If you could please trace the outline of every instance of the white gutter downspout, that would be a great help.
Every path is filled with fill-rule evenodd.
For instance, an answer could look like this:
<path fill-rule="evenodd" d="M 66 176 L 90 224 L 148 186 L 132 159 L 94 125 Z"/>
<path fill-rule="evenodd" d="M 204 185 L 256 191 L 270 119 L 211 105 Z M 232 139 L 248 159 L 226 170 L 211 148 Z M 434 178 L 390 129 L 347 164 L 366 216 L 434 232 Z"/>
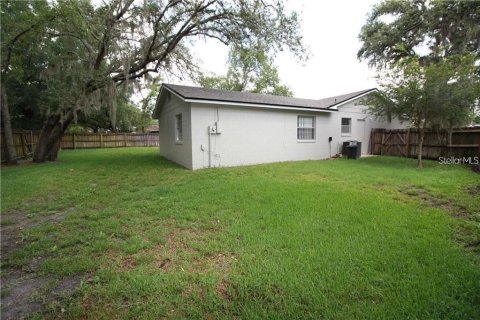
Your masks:
<path fill-rule="evenodd" d="M 208 168 L 211 168 L 211 134 L 208 126 L 207 128 L 208 138 Z"/>

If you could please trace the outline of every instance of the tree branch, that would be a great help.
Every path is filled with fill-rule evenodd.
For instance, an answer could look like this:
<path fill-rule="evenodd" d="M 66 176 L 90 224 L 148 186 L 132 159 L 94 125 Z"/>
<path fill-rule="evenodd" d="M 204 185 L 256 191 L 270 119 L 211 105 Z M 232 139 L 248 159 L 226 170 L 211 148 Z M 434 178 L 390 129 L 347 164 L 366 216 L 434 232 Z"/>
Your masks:
<path fill-rule="evenodd" d="M 33 30 L 44 22 L 45 21 L 38 21 L 38 22 L 32 25 L 26 29 L 17 34 L 10 42 L 7 47 L 7 52 L 6 57 L 3 62 L 2 65 L 2 74 L 4 74 L 7 70 L 10 64 L 11 55 L 15 44 L 20 38 L 29 32 Z M 51 21 L 55 20 L 56 16 L 52 16 L 48 21 L 49 22 L 53 22 Z"/>
<path fill-rule="evenodd" d="M 94 66 L 94 70 L 99 70 L 104 58 L 106 54 L 108 42 L 110 41 L 110 34 L 114 26 L 122 17 L 128 10 L 134 0 L 127 0 L 125 4 L 119 12 L 111 19 L 106 18 L 106 28 L 102 38 L 97 56 L 95 60 Z"/>
<path fill-rule="evenodd" d="M 53 33 L 55 32 L 48 32 L 47 34 L 53 37 L 72 37 L 77 39 L 82 43 L 89 53 L 89 57 L 91 61 L 91 59 L 93 54 L 93 49 L 90 44 L 89 44 L 81 37 L 80 36 L 73 33 L 65 32 Z"/>

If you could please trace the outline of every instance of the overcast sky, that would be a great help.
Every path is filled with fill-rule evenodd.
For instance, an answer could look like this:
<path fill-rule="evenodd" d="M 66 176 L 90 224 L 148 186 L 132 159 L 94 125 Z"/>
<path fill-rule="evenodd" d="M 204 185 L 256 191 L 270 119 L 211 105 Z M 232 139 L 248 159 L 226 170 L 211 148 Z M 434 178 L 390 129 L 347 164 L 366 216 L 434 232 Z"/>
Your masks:
<path fill-rule="evenodd" d="M 358 35 L 373 4 L 380 2 L 376 0 L 337 0 L 333 1 L 319 0 L 290 0 L 290 6 L 298 12 L 302 20 L 301 24 L 305 43 L 310 48 L 311 58 L 302 66 L 289 54 L 283 54 L 276 59 L 282 82 L 288 85 L 293 91 L 296 97 L 317 99 L 340 94 L 376 87 L 374 70 L 368 68 L 367 63 L 358 61 L 356 54 L 360 46 Z M 195 55 L 200 59 L 203 71 L 214 72 L 218 74 L 225 74 L 228 48 L 215 40 L 199 41 L 195 46 Z"/>

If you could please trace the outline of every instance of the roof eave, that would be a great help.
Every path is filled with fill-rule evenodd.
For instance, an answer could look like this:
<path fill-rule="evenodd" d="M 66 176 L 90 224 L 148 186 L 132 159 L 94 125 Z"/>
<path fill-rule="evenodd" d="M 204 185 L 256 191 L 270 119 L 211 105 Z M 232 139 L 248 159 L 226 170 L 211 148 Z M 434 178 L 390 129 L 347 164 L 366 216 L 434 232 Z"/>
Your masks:
<path fill-rule="evenodd" d="M 168 85 L 164 84 L 163 84 L 161 85 L 159 93 L 157 97 L 156 103 L 153 114 L 152 113 L 152 118 L 157 119 L 159 119 L 160 113 L 160 103 L 162 94 L 166 91 L 170 92 L 175 95 L 181 99 L 185 101 L 185 98 L 177 92 L 171 88 Z"/>
<path fill-rule="evenodd" d="M 304 106 L 295 106 L 281 105 L 261 103 L 249 103 L 233 101 L 221 100 L 204 99 L 196 98 L 185 98 L 184 101 L 202 104 L 214 104 L 236 106 L 240 106 L 261 108 L 274 109 L 293 110 L 297 110 L 315 112 L 326 112 L 339 111 L 334 109 L 321 108 L 317 108 Z"/>
<path fill-rule="evenodd" d="M 153 118 L 158 119 L 160 115 L 160 105 L 161 97 L 165 90 L 175 95 L 182 100 L 186 102 L 190 102 L 204 104 L 212 104 L 223 105 L 240 106 L 262 108 L 272 109 L 291 110 L 301 111 L 316 112 L 335 112 L 339 110 L 335 109 L 330 109 L 330 107 L 324 108 L 319 108 L 299 105 L 295 106 L 291 105 L 274 104 L 264 103 L 251 103 L 235 101 L 231 100 L 207 99 L 198 98 L 192 97 L 188 97 L 181 94 L 166 84 L 162 84 L 156 103 L 156 105 L 153 114 Z"/>
<path fill-rule="evenodd" d="M 378 92 L 380 91 L 376 88 L 374 88 L 369 90 L 355 96 L 343 101 L 341 101 L 332 105 L 328 107 L 326 107 L 330 110 L 337 110 L 338 112 L 338 107 L 342 105 L 357 99 L 373 92 Z"/>

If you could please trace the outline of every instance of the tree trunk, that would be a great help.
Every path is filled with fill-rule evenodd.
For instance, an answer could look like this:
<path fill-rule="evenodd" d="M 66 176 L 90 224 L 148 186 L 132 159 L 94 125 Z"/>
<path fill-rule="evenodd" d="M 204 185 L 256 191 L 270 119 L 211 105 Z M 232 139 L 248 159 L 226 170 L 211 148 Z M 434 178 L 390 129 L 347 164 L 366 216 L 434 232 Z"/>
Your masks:
<path fill-rule="evenodd" d="M 423 163 L 422 159 L 423 151 L 423 147 L 425 131 L 424 128 L 419 128 L 419 138 L 418 153 L 417 157 L 418 163 L 418 168 L 421 169 L 423 168 Z"/>
<path fill-rule="evenodd" d="M 11 120 L 9 110 L 6 93 L 3 82 L 1 85 L 0 92 L 1 98 L 0 102 L 1 106 L 1 113 L 3 125 L 5 141 L 6 149 L 6 160 L 8 164 L 17 164 L 17 156 L 13 136 L 11 124 Z"/>
<path fill-rule="evenodd" d="M 33 162 L 45 162 L 49 149 L 50 149 L 49 144 L 49 139 L 52 132 L 55 126 L 60 120 L 60 115 L 56 114 L 49 116 L 46 121 L 44 127 L 43 127 L 38 140 L 37 145 L 35 149 L 33 158 Z"/>
<path fill-rule="evenodd" d="M 74 116 L 73 111 L 70 111 L 62 118 L 60 114 L 50 115 L 41 131 L 37 146 L 34 153 L 33 162 L 39 163 L 47 161 L 56 161 L 58 156 L 58 152 L 60 148 L 61 140 L 65 131 L 73 120 Z"/>

